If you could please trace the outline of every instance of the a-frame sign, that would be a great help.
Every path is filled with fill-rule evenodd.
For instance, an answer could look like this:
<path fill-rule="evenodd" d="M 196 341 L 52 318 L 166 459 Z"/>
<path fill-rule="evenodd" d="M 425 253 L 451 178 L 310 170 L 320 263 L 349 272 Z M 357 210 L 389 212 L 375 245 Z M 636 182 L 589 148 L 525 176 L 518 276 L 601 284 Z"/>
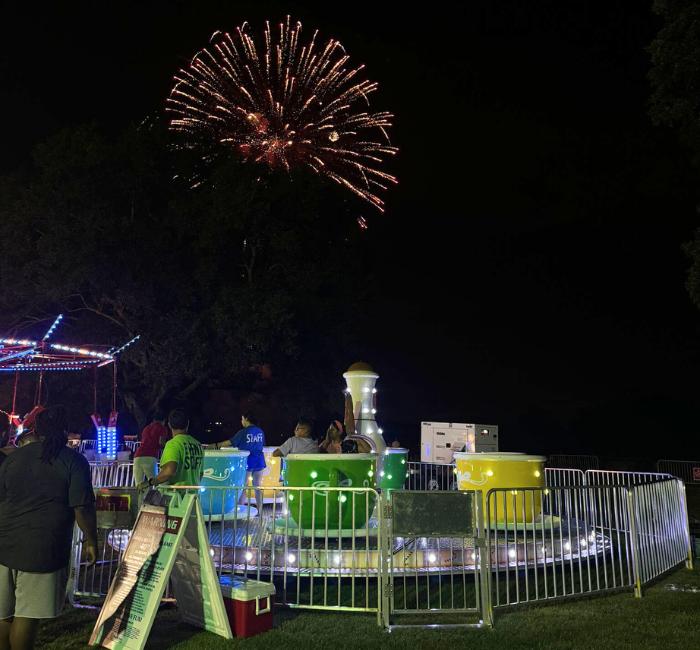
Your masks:
<path fill-rule="evenodd" d="M 200 504 L 195 491 L 166 490 L 162 496 L 155 491 L 149 492 L 137 518 L 122 560 L 112 583 L 90 639 L 90 644 L 118 650 L 142 650 L 145 646 L 169 578 L 183 620 L 228 639 L 233 637 L 225 609 L 218 579 L 210 552 L 208 537 Z"/>

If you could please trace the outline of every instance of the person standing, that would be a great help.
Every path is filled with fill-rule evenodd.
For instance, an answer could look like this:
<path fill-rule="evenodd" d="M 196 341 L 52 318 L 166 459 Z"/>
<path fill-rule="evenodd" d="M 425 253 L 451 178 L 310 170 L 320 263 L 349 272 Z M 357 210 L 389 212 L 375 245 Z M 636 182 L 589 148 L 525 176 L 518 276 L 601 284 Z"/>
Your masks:
<path fill-rule="evenodd" d="M 165 424 L 165 416 L 160 412 L 156 412 L 154 416 L 153 421 L 144 428 L 141 434 L 141 443 L 134 454 L 134 480 L 138 485 L 144 478 L 147 480 L 153 478 L 156 473 L 156 467 L 160 453 L 168 438 L 168 430 Z"/>
<path fill-rule="evenodd" d="M 263 501 L 262 490 L 259 489 L 266 466 L 264 455 L 265 435 L 262 429 L 257 426 L 257 418 L 248 410 L 241 417 L 242 428 L 229 440 L 220 445 L 221 448 L 232 447 L 250 452 L 247 458 L 246 486 L 252 485 L 255 489 L 255 496 L 258 512 L 262 515 Z"/>
<path fill-rule="evenodd" d="M 63 409 L 54 406 L 37 414 L 34 427 L 22 436 L 21 446 L 0 465 L 0 649 L 33 649 L 40 620 L 59 617 L 65 600 L 74 523 L 78 524 L 84 536 L 83 548 L 88 565 L 94 565 L 97 557 L 97 536 L 95 502 L 89 464 L 79 453 L 67 447 L 66 419 Z"/>
<path fill-rule="evenodd" d="M 165 444 L 160 461 L 160 470 L 157 476 L 148 479 L 138 484 L 139 490 L 164 484 L 172 486 L 199 486 L 203 471 L 203 448 L 200 442 L 188 433 L 189 425 L 189 419 L 183 409 L 175 409 L 168 415 L 168 423 L 172 432 L 172 438 Z"/>

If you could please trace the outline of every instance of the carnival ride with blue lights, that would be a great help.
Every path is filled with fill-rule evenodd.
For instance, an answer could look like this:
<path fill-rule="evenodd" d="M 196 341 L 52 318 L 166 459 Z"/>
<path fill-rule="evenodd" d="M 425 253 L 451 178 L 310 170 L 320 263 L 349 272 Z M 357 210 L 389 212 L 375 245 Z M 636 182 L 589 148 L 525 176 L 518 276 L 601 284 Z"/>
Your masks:
<path fill-rule="evenodd" d="M 17 398 L 20 373 L 39 373 L 35 393 L 33 411 L 41 405 L 44 389 L 44 374 L 50 372 L 82 371 L 90 369 L 95 369 L 95 395 L 93 413 L 91 417 L 97 433 L 97 453 L 108 459 L 116 459 L 117 447 L 117 414 L 116 402 L 117 380 L 117 357 L 141 337 L 137 336 L 120 346 L 75 346 L 53 341 L 52 337 L 64 320 L 63 314 L 59 314 L 45 333 L 42 338 L 37 340 L 8 336 L 0 338 L 0 373 L 15 373 L 11 410 L 4 412 L 17 432 L 21 433 L 24 419 L 17 412 Z M 111 409 L 106 425 L 97 411 L 97 399 L 96 376 L 97 369 L 111 365 L 113 372 Z"/>

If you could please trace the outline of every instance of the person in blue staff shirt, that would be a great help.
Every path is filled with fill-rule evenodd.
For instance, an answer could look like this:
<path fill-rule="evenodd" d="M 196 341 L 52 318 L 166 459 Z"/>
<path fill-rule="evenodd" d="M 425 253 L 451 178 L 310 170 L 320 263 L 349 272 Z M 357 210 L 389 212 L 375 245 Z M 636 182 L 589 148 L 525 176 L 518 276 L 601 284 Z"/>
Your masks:
<path fill-rule="evenodd" d="M 231 447 L 248 451 L 246 484 L 258 488 L 261 484 L 262 476 L 266 466 L 263 449 L 265 445 L 265 435 L 262 429 L 257 426 L 257 418 L 250 412 L 245 412 L 241 418 L 242 428 L 229 440 L 221 444 L 220 448 Z M 255 495 L 258 512 L 262 513 L 263 500 L 262 495 L 262 490 L 256 488 Z"/>

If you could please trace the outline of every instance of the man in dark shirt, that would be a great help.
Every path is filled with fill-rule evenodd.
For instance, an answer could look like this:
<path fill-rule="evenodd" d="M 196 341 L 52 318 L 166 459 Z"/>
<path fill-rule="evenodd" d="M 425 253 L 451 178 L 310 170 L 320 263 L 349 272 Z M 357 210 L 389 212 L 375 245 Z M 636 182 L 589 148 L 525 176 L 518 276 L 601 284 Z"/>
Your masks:
<path fill-rule="evenodd" d="M 64 416 L 60 409 L 48 409 L 37 416 L 35 430 L 27 434 L 20 448 L 0 465 L 0 648 L 33 648 L 40 619 L 57 617 L 64 604 L 74 522 L 78 523 L 85 537 L 84 547 L 87 561 L 93 565 L 97 555 L 97 537 L 94 498 L 88 461 L 65 445 L 67 440 Z"/>

